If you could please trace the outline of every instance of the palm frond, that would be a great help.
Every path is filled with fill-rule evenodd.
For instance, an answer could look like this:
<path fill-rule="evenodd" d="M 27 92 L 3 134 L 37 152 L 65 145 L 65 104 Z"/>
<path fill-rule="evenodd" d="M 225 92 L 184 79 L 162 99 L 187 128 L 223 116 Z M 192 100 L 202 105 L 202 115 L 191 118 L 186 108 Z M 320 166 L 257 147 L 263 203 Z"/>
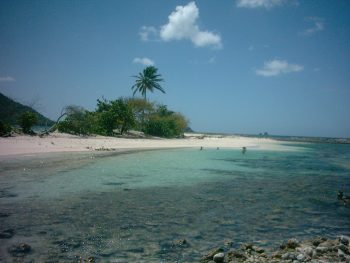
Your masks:
<path fill-rule="evenodd" d="M 153 92 L 155 89 L 160 91 L 165 94 L 165 91 L 158 82 L 163 82 L 164 80 L 162 79 L 160 74 L 157 74 L 158 69 L 157 68 L 153 66 L 148 66 L 150 67 L 147 67 L 141 72 L 136 76 L 131 76 L 135 78 L 136 78 L 135 83 L 132 87 L 131 89 L 133 90 L 133 95 L 135 95 L 137 91 L 138 92 L 146 99 L 146 95 L 147 91 Z"/>

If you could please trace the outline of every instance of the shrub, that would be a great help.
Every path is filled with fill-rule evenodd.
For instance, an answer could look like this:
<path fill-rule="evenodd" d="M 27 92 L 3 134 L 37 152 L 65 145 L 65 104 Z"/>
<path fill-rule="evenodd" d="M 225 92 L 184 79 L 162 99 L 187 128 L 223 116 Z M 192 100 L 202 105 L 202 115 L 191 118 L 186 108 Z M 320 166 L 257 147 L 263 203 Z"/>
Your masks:
<path fill-rule="evenodd" d="M 22 129 L 23 132 L 27 134 L 30 134 L 34 132 L 31 129 L 32 126 L 38 123 L 38 118 L 37 114 L 33 112 L 27 111 L 28 112 L 24 112 L 19 118 L 19 124 Z"/>
<path fill-rule="evenodd" d="M 10 124 L 6 123 L 5 123 L 2 121 L 0 121 L 0 136 L 7 136 L 11 133 L 12 129 L 12 126 Z"/>
<path fill-rule="evenodd" d="M 153 114 L 147 122 L 145 126 L 145 132 L 150 135 L 169 138 L 182 136 L 185 130 L 188 125 L 188 122 L 182 114 L 169 111 L 165 105 L 160 105 L 155 114 Z"/>
<path fill-rule="evenodd" d="M 88 111 L 81 107 L 72 105 L 72 106 L 67 107 L 66 111 L 67 115 L 66 119 L 58 123 L 57 127 L 58 131 L 66 133 L 75 134 L 87 135 L 92 133 L 92 124 L 91 117 L 92 113 L 88 112 Z"/>

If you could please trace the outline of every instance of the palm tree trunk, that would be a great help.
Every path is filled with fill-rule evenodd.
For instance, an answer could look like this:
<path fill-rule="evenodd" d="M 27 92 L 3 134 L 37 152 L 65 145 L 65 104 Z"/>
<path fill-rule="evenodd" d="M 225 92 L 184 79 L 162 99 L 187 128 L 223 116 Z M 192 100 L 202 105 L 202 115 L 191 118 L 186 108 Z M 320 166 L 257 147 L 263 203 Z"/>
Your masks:
<path fill-rule="evenodd" d="M 141 128 L 141 129 L 144 133 L 145 125 L 145 105 L 144 105 L 142 113 Z M 146 93 L 145 91 L 144 95 L 144 99 L 145 103 L 147 102 Z"/>

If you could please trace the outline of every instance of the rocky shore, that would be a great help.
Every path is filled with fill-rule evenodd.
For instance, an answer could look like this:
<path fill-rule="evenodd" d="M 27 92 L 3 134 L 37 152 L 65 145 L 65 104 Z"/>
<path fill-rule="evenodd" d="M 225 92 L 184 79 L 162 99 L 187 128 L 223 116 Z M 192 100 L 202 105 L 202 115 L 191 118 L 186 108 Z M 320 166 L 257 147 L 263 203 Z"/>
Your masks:
<path fill-rule="evenodd" d="M 281 262 L 296 263 L 306 262 L 315 263 L 321 263 L 350 262 L 350 237 L 346 236 L 340 236 L 335 239 L 329 239 L 322 237 L 318 237 L 313 239 L 300 242 L 295 239 L 291 239 L 281 245 L 277 251 L 269 252 L 257 246 L 250 244 L 246 244 L 238 249 L 229 248 L 233 244 L 227 244 L 221 248 L 216 248 L 211 251 L 201 259 L 200 263 L 277 263 Z"/>
<path fill-rule="evenodd" d="M 201 258 L 200 263 L 301 263 L 305 262 L 314 263 L 337 263 L 339 262 L 350 263 L 350 237 L 342 235 L 334 239 L 330 239 L 323 237 L 318 237 L 300 242 L 296 239 L 290 239 L 285 243 L 281 244 L 278 250 L 270 252 L 260 247 L 250 244 L 244 244 L 241 248 L 237 249 L 232 248 L 233 244 L 229 242 L 225 243 L 223 247 L 215 248 Z M 14 262 L 23 262 L 24 258 L 32 252 L 32 249 L 30 245 L 25 243 L 18 244 L 8 248 L 8 253 L 14 258 Z M 86 263 L 101 262 L 100 260 L 92 256 L 86 258 L 82 258 L 76 255 L 76 260 L 72 262 Z M 191 247 L 185 239 L 176 242 L 172 246 L 181 247 Z M 130 262 L 128 261 L 117 261 L 120 262 Z"/>

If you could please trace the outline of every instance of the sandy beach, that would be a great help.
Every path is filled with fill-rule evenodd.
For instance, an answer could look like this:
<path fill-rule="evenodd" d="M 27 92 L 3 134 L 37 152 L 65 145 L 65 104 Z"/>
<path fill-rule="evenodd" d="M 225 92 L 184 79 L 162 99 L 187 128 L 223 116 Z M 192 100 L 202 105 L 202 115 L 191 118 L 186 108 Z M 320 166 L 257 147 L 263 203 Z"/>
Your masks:
<path fill-rule="evenodd" d="M 71 152 L 83 152 L 103 150 L 144 149 L 179 148 L 186 148 L 190 147 L 199 148 L 201 147 L 206 148 L 238 148 L 247 147 L 247 149 L 268 150 L 288 150 L 292 147 L 287 146 L 279 141 L 265 138 L 258 138 L 235 136 L 231 136 L 211 135 L 203 136 L 203 134 L 186 134 L 185 138 L 181 139 L 141 138 L 142 139 L 93 136 L 83 137 L 60 133 L 53 133 L 42 138 L 35 136 L 19 135 L 6 138 L 0 138 L 0 157 L 19 155 L 42 153 Z"/>

